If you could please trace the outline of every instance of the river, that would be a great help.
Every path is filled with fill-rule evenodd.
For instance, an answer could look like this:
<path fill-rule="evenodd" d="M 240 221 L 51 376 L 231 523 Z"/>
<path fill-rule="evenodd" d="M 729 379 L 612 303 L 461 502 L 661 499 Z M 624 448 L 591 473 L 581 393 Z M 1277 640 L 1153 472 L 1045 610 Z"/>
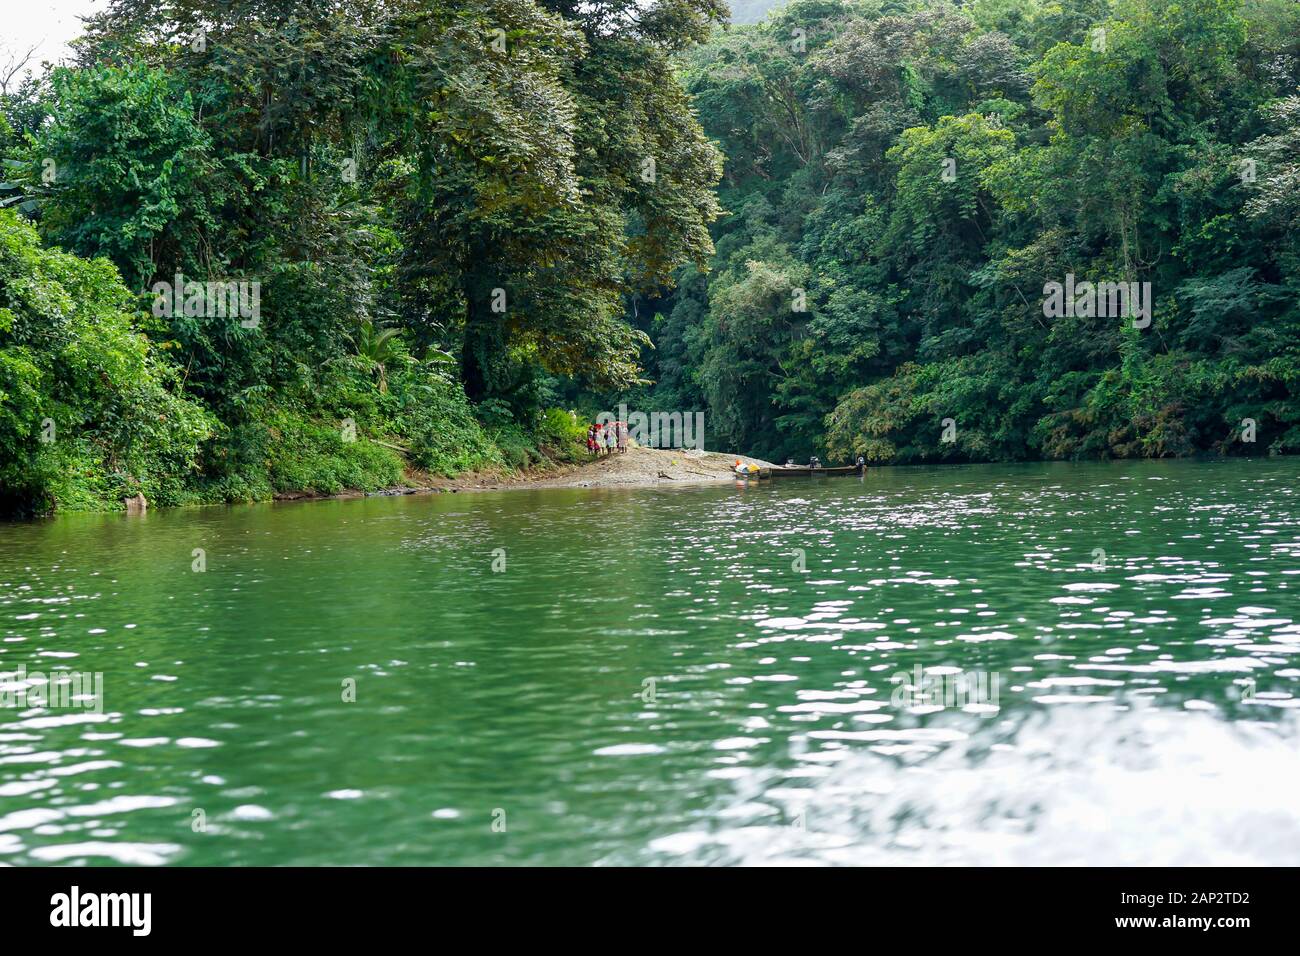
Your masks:
<path fill-rule="evenodd" d="M 874 469 L 863 477 L 700 488 L 521 490 L 149 512 L 145 517 L 71 515 L 0 530 L 0 781 L 0 863 L 287 864 L 1062 863 L 1300 863 L 1300 697 L 1300 460 L 1272 460 Z M 78 699 L 41 700 L 51 673 L 84 676 Z"/>

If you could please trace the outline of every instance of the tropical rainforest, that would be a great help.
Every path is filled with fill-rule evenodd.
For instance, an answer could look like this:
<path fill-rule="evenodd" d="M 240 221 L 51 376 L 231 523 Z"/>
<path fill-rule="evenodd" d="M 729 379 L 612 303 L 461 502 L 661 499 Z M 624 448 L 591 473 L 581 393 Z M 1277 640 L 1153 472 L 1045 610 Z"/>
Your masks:
<path fill-rule="evenodd" d="M 577 457 L 583 422 L 620 402 L 642 409 L 704 410 L 709 446 L 777 460 L 810 455 L 884 463 L 1288 453 L 1300 447 L 1300 3 L 1279 0 L 796 0 L 779 7 L 706 0 L 113 0 L 89 18 L 73 58 L 0 89 L 0 513 L 113 508 L 137 493 L 158 504 L 254 500 L 291 490 L 382 489 L 421 474 L 521 468 Z M 1149 322 L 1103 308 L 1044 309 L 1047 285 L 1135 283 L 1150 289 Z M 189 304 L 193 292 L 236 281 L 259 290 L 255 317 Z M 159 309 L 159 284 L 178 283 L 175 308 Z"/>

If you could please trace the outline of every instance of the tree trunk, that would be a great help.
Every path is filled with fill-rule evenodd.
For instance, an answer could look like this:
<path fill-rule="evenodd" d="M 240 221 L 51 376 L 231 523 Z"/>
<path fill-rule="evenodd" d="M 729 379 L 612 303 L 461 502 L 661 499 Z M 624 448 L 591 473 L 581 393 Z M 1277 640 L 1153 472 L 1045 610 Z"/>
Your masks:
<path fill-rule="evenodd" d="M 488 393 L 488 367 L 492 317 L 489 301 L 473 283 L 467 283 L 465 294 L 467 302 L 466 315 L 461 357 L 461 378 L 467 396 L 472 403 L 479 403 Z"/>

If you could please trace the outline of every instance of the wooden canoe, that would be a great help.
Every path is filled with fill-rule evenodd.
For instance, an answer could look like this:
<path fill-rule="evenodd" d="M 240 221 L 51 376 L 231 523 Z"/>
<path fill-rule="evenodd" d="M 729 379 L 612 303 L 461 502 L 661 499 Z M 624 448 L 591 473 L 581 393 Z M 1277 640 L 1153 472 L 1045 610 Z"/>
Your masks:
<path fill-rule="evenodd" d="M 826 476 L 831 477 L 857 475 L 861 474 L 865 467 L 861 465 L 851 465 L 836 467 L 815 467 L 802 466 L 761 468 L 758 472 L 737 476 L 742 477 L 763 479 L 772 478 Z"/>

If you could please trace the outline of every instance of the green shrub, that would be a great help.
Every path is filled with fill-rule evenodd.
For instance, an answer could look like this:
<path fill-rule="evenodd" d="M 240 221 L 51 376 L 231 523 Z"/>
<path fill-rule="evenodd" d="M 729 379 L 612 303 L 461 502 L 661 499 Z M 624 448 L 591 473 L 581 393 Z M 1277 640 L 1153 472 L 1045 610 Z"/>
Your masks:
<path fill-rule="evenodd" d="M 546 457 L 536 446 L 536 438 L 517 425 L 511 424 L 497 427 L 490 430 L 491 437 L 500 451 L 500 460 L 508 467 L 519 471 L 547 461 Z"/>
<path fill-rule="evenodd" d="M 585 442 L 587 425 L 572 412 L 558 408 L 548 408 L 541 412 L 536 430 L 538 443 L 551 459 L 563 461 L 574 461 L 585 460 Z"/>
<path fill-rule="evenodd" d="M 133 325 L 132 298 L 111 263 L 101 259 L 88 261 L 58 250 L 41 248 L 36 231 L 10 211 L 0 209 L 0 485 L 4 490 L 0 508 L 11 514 L 39 513 L 59 508 L 120 508 L 120 499 L 140 492 L 162 503 L 179 502 L 186 482 L 196 473 L 200 446 L 217 424 L 202 407 L 182 395 L 175 370 Z"/>
<path fill-rule="evenodd" d="M 270 484 L 277 491 L 312 491 L 331 494 L 350 489 L 373 491 L 399 484 L 403 476 L 403 465 L 397 454 L 359 435 L 352 441 L 345 441 L 341 427 L 306 420 L 287 413 L 279 413 L 268 422 L 268 432 L 273 440 L 266 463 Z"/>
<path fill-rule="evenodd" d="M 412 464 L 436 474 L 451 476 L 460 472 L 503 463 L 502 455 L 473 413 L 460 384 L 446 376 L 440 364 L 421 364 L 408 367 L 392 379 L 391 387 L 400 407 L 392 422 L 395 431 L 406 440 Z"/>

